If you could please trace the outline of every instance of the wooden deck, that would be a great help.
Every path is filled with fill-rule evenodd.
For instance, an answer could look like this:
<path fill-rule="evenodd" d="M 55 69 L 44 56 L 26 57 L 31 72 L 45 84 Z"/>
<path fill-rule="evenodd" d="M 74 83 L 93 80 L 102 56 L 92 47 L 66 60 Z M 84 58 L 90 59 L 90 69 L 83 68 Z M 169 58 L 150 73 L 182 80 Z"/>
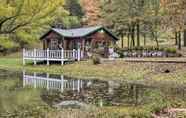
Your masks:
<path fill-rule="evenodd" d="M 80 49 L 76 50 L 49 50 L 50 49 L 44 50 L 39 49 L 29 50 L 23 49 L 23 65 L 27 64 L 26 63 L 26 60 L 32 60 L 34 63 L 36 65 L 38 61 L 47 61 L 47 65 L 49 65 L 49 62 L 52 61 L 60 61 L 61 63 L 61 65 L 63 65 L 65 61 L 80 61 L 83 57 L 84 54 L 83 53 Z"/>

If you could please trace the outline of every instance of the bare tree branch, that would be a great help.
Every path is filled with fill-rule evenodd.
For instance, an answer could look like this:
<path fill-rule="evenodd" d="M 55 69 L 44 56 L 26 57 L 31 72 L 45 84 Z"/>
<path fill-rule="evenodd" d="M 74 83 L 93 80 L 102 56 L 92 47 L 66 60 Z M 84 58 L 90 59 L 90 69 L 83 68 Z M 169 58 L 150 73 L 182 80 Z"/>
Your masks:
<path fill-rule="evenodd" d="M 2 25 L 8 21 L 19 16 L 20 15 L 15 15 L 10 17 L 4 18 L 4 19 L 0 21 L 0 31 L 2 29 Z"/>
<path fill-rule="evenodd" d="M 0 34 L 9 34 L 14 32 L 18 29 L 22 27 L 24 27 L 28 25 L 29 23 L 30 25 L 30 22 L 26 22 L 26 23 L 19 24 L 15 26 L 11 29 L 7 31 L 0 31 Z"/>

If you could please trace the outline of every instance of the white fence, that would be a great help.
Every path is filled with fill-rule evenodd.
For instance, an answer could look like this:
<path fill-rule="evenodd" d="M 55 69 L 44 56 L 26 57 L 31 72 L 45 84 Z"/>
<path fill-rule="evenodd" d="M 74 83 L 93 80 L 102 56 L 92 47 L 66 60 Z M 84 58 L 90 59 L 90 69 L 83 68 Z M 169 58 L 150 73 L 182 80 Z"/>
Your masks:
<path fill-rule="evenodd" d="M 48 50 L 50 49 L 44 50 L 39 49 L 29 50 L 23 49 L 23 63 L 25 66 L 25 60 L 33 60 L 35 65 L 37 61 L 47 61 L 47 65 L 49 65 L 49 61 L 61 61 L 62 66 L 64 63 L 64 61 L 76 61 L 74 60 L 80 61 L 83 57 L 84 56 L 83 51 L 79 50 L 81 49 L 75 50 Z"/>
<path fill-rule="evenodd" d="M 29 87 L 40 88 L 44 88 L 48 90 L 58 90 L 62 92 L 66 90 L 71 90 L 80 92 L 83 88 L 83 87 L 85 84 L 82 80 L 78 80 L 64 79 L 63 75 L 62 77 L 61 75 L 61 79 L 49 78 L 49 75 L 47 75 L 47 77 L 36 76 L 38 75 L 34 74 L 34 76 L 28 75 L 23 74 L 23 87 Z"/>

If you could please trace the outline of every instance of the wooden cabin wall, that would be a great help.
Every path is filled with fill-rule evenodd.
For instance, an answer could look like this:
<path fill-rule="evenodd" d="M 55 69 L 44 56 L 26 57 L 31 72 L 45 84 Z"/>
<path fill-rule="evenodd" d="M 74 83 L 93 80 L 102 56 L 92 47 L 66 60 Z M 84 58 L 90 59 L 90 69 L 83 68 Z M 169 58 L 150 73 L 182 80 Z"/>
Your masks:
<path fill-rule="evenodd" d="M 87 39 L 81 38 L 65 38 L 64 42 L 65 40 L 65 48 L 70 50 L 75 49 L 77 49 L 77 45 L 80 44 L 80 49 L 83 50 L 84 50 L 85 46 L 85 40 Z"/>
<path fill-rule="evenodd" d="M 58 44 L 62 41 L 62 37 L 58 35 L 58 34 L 54 32 L 50 32 L 43 40 L 43 49 L 45 49 L 49 48 L 49 47 L 51 40 L 57 39 L 58 40 Z"/>
<path fill-rule="evenodd" d="M 43 49 L 45 49 L 49 48 L 49 43 L 50 45 L 51 40 L 57 39 L 58 40 L 58 44 L 60 44 L 62 41 L 63 47 L 63 49 L 67 50 L 71 50 L 76 48 L 77 50 L 77 45 L 79 44 L 81 48 L 81 50 L 85 50 L 86 44 L 86 43 L 89 39 L 90 42 L 90 45 L 92 49 L 93 49 L 97 41 L 98 42 L 103 42 L 101 43 L 105 42 L 107 48 L 110 44 L 114 44 L 115 42 L 113 38 L 108 34 L 106 32 L 100 33 L 102 32 L 97 32 L 93 34 L 90 35 L 90 36 L 83 38 L 64 38 L 56 33 L 54 32 L 50 32 L 43 40 Z"/>
<path fill-rule="evenodd" d="M 115 42 L 113 38 L 111 36 L 104 32 L 105 33 L 102 33 L 98 32 L 94 34 L 90 37 L 92 38 L 91 44 L 94 45 L 97 43 L 95 42 L 105 42 L 107 45 L 108 46 L 111 44 L 115 44 Z"/>

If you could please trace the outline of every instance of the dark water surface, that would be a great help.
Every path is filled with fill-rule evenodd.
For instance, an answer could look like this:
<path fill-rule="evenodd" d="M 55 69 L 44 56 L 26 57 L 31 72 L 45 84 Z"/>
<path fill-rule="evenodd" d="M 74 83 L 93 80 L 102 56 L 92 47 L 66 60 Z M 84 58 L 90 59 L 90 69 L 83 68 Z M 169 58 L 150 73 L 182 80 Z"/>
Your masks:
<path fill-rule="evenodd" d="M 173 100 L 177 99 L 181 101 L 186 101 L 186 86 L 179 87 L 166 86 L 162 86 L 156 87 L 138 84 L 135 84 L 117 81 L 111 81 L 89 80 L 82 80 L 70 78 L 62 75 L 52 75 L 36 72 L 38 73 L 17 72 L 13 72 L 4 70 L 0 70 L 0 113 L 5 112 L 9 112 L 13 109 L 17 109 L 21 106 L 29 105 L 31 106 L 36 104 L 38 105 L 42 104 L 46 104 L 51 107 L 60 108 L 84 108 L 89 107 L 118 106 L 136 106 L 150 104 L 155 101 L 159 101 L 161 105 L 165 100 Z"/>

